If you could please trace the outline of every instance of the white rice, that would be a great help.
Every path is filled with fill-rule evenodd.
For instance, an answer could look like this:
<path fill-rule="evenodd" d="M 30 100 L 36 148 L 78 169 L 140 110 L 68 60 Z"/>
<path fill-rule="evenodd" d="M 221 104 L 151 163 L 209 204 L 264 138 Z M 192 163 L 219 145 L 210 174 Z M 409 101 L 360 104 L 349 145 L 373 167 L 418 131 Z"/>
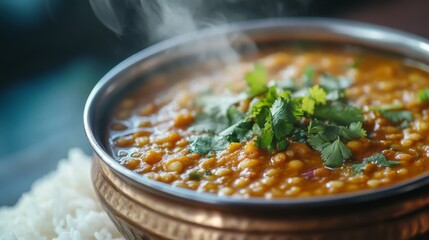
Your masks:
<path fill-rule="evenodd" d="M 90 177 L 90 157 L 86 156 L 81 150 L 77 149 L 70 150 L 68 159 L 60 161 L 56 170 L 35 182 L 32 187 L 30 192 L 24 194 L 14 207 L 4 207 L 0 208 L 0 239 L 12 240 L 19 239 L 31 239 L 35 240 L 58 239 L 72 239 L 76 240 L 91 239 L 123 239 L 113 224 L 101 208 L 96 198 L 92 185 Z"/>

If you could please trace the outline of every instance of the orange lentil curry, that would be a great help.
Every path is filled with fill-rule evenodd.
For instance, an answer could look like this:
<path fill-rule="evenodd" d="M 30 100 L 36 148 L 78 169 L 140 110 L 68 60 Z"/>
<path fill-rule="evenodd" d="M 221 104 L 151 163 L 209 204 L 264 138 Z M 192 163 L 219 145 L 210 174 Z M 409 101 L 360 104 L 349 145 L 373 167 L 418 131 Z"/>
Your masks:
<path fill-rule="evenodd" d="M 218 72 L 174 84 L 163 91 L 152 91 L 149 83 L 143 87 L 146 92 L 138 92 L 125 97 L 115 110 L 109 126 L 109 140 L 116 159 L 125 167 L 145 177 L 178 187 L 216 194 L 222 196 L 280 198 L 317 196 L 351 192 L 388 186 L 429 171 L 429 99 L 429 73 L 424 71 L 419 63 L 405 59 L 362 50 L 349 50 L 341 48 L 317 48 L 310 51 L 298 51 L 291 47 L 277 52 L 263 55 L 259 59 L 230 66 Z"/>

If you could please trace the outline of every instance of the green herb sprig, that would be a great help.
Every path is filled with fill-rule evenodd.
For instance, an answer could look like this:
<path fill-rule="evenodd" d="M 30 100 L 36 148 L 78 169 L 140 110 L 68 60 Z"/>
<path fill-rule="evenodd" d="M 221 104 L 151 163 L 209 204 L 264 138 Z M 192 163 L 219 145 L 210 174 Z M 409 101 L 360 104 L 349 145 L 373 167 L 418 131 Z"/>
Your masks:
<path fill-rule="evenodd" d="M 201 105 L 203 110 L 198 116 L 190 130 L 202 134 L 190 137 L 189 151 L 205 155 L 211 152 L 224 150 L 232 142 L 243 142 L 253 138 L 256 147 L 269 152 L 281 151 L 286 149 L 291 141 L 305 142 L 321 153 L 325 166 L 333 168 L 342 166 L 345 160 L 351 157 L 351 151 L 347 148 L 346 143 L 352 140 L 365 137 L 367 132 L 363 129 L 363 113 L 361 109 L 345 104 L 339 96 L 344 97 L 343 88 L 347 87 L 352 82 L 344 78 L 335 79 L 332 75 L 323 74 L 321 78 L 321 85 L 314 84 L 316 71 L 312 68 L 307 68 L 303 78 L 306 79 L 304 89 L 296 92 L 292 89 L 283 89 L 275 85 L 271 87 L 267 85 L 268 80 L 266 71 L 261 64 L 256 63 L 252 71 L 247 74 L 245 78 L 249 88 L 245 96 L 216 96 L 217 100 L 212 96 L 203 96 L 205 105 Z M 235 105 L 245 99 L 252 100 L 248 112 L 241 112 Z M 338 97 L 328 98 L 334 95 Z"/>
<path fill-rule="evenodd" d="M 413 116 L 411 112 L 406 110 L 400 110 L 404 108 L 404 104 L 390 104 L 388 105 L 384 105 L 377 107 L 371 107 L 370 110 L 372 111 L 379 112 L 381 115 L 383 117 L 391 122 L 395 124 L 400 128 L 407 128 L 413 120 Z"/>
<path fill-rule="evenodd" d="M 394 161 L 388 160 L 386 159 L 385 155 L 381 154 L 380 152 L 369 157 L 363 159 L 362 163 L 356 164 L 353 165 L 352 168 L 353 173 L 358 174 L 362 172 L 367 164 L 372 163 L 378 166 L 392 167 L 399 164 L 399 162 L 398 161 Z"/>

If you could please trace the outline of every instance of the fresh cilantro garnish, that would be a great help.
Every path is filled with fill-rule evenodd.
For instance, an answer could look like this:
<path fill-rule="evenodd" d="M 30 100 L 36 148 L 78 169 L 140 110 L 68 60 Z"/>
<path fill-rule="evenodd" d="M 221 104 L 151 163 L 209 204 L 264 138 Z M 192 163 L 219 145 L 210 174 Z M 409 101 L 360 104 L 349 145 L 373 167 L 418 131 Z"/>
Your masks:
<path fill-rule="evenodd" d="M 197 114 L 195 122 L 188 128 L 190 131 L 201 132 L 208 132 L 217 133 L 228 127 L 228 119 L 225 117 L 217 117 L 217 116 L 204 113 L 201 113 Z"/>
<path fill-rule="evenodd" d="M 224 138 L 216 136 L 205 134 L 201 135 L 191 136 L 189 140 L 189 146 L 188 150 L 193 153 L 197 153 L 201 155 L 206 155 L 211 151 L 218 151 L 222 150 L 227 146 L 228 142 Z"/>
<path fill-rule="evenodd" d="M 252 138 L 252 134 L 251 130 L 253 126 L 253 123 L 248 121 L 247 119 L 244 119 L 232 125 L 226 129 L 219 133 L 219 135 L 230 142 L 242 142 L 248 140 L 251 136 Z"/>
<path fill-rule="evenodd" d="M 305 69 L 303 79 L 305 87 L 301 90 L 293 92 L 275 86 L 267 86 L 267 73 L 261 64 L 256 64 L 253 70 L 245 76 L 250 90 L 244 98 L 251 100 L 247 113 L 242 112 L 236 107 L 236 103 L 243 100 L 243 96 L 226 98 L 218 103 L 210 103 L 206 102 L 207 106 L 201 106 L 203 110 L 190 130 L 203 133 L 189 138 L 189 151 L 203 155 L 211 154 L 224 149 L 232 142 L 243 142 L 253 138 L 255 146 L 270 153 L 285 150 L 291 141 L 304 142 L 320 152 L 325 166 L 333 168 L 341 166 L 351 155 L 350 150 L 346 147 L 345 143 L 351 140 L 366 137 L 366 132 L 363 128 L 363 110 L 345 104 L 336 100 L 344 97 L 343 88 L 350 83 L 341 78 L 335 78 L 326 74 L 322 75 L 322 86 L 314 85 L 315 71 L 312 66 Z M 204 98 L 216 102 L 213 96 L 208 96 Z"/>
<path fill-rule="evenodd" d="M 325 166 L 334 168 L 342 165 L 346 159 L 350 157 L 352 152 L 347 148 L 343 142 L 361 138 L 366 136 L 366 131 L 362 127 L 362 122 L 351 123 L 348 127 L 333 125 L 327 125 L 316 120 L 311 122 L 308 128 L 308 142 L 312 147 L 320 152 Z"/>
<path fill-rule="evenodd" d="M 277 92 L 277 87 L 273 86 L 268 89 L 268 90 L 265 96 L 266 97 L 261 100 L 256 100 L 252 105 L 251 112 L 251 116 L 259 126 L 261 128 L 263 128 L 265 124 L 267 116 L 268 116 L 270 112 L 270 108 L 274 103 L 274 102 L 279 96 Z"/>
<path fill-rule="evenodd" d="M 377 106 L 373 106 L 369 108 L 369 110 L 378 112 L 383 111 L 399 110 L 405 107 L 404 106 L 403 104 L 384 104 L 386 105 Z"/>
<path fill-rule="evenodd" d="M 279 140 L 283 139 L 292 132 L 294 127 L 294 123 L 297 121 L 297 117 L 294 116 L 293 109 L 293 103 L 292 103 L 281 98 L 278 98 L 273 104 L 270 110 L 272 117 L 272 126 L 274 133 L 276 139 Z"/>
<path fill-rule="evenodd" d="M 318 133 L 318 134 L 308 136 L 308 142 L 312 147 L 320 152 L 326 147 L 329 145 L 332 140 L 331 140 L 328 138 L 322 133 Z"/>
<path fill-rule="evenodd" d="M 379 167 L 383 166 L 386 167 L 392 167 L 399 164 L 399 162 L 398 161 L 394 161 L 388 160 L 386 159 L 385 155 L 381 154 L 380 152 L 369 157 L 363 159 L 362 163 L 360 163 L 352 165 L 352 169 L 353 173 L 357 174 L 361 173 L 364 169 L 366 164 L 371 163 L 372 163 L 378 166 Z"/>
<path fill-rule="evenodd" d="M 294 103 L 283 98 L 279 97 L 273 104 L 270 109 L 270 114 L 268 117 L 261 135 L 262 138 L 256 140 L 257 145 L 261 145 L 261 148 L 266 150 L 270 152 L 274 149 L 280 151 L 286 149 L 289 143 L 285 138 L 293 131 L 294 125 L 301 116 L 299 112 L 294 111 Z M 267 135 L 275 135 L 273 137 Z M 267 143 L 270 139 L 271 143 Z"/>
<path fill-rule="evenodd" d="M 270 115 L 268 115 L 266 119 L 266 123 L 264 127 L 261 131 L 260 135 L 256 138 L 255 142 L 255 146 L 261 149 L 266 150 L 269 152 L 271 152 L 273 151 L 275 146 L 273 146 L 274 144 L 273 139 L 274 141 L 274 133 L 272 127 L 272 116 Z"/>
<path fill-rule="evenodd" d="M 203 108 L 203 112 L 199 113 L 196 117 L 196 121 L 190 126 L 189 130 L 199 132 L 208 132 L 217 133 L 238 121 L 245 115 L 232 106 L 237 103 L 240 99 L 239 97 L 231 96 L 227 96 L 215 97 L 211 95 L 207 96 L 202 96 L 197 99 L 197 104 Z"/>
<path fill-rule="evenodd" d="M 257 126 L 259 133 L 255 141 L 256 146 L 264 150 L 271 152 L 275 150 L 281 151 L 287 148 L 288 142 L 285 138 L 292 133 L 295 124 L 302 116 L 302 111 L 298 108 L 296 103 L 292 101 L 290 94 L 284 91 L 277 92 L 276 88 L 270 88 L 265 99 L 255 104 L 252 109 L 251 114 Z"/>
<path fill-rule="evenodd" d="M 251 97 L 257 96 L 267 91 L 267 73 L 265 69 L 262 64 L 258 63 L 254 64 L 254 69 L 250 72 L 246 74 L 245 79 L 249 87 L 248 96 Z"/>
<path fill-rule="evenodd" d="M 363 112 L 361 109 L 338 102 L 335 102 L 329 105 L 322 105 L 315 109 L 314 115 L 316 119 L 321 119 L 337 123 L 341 125 L 348 125 L 354 122 L 363 122 Z"/>
<path fill-rule="evenodd" d="M 306 130 L 305 130 L 301 128 L 296 127 L 293 131 L 290 137 L 293 141 L 304 143 L 306 143 L 308 138 Z"/>
<path fill-rule="evenodd" d="M 384 105 L 375 107 L 372 107 L 368 108 L 372 111 L 378 112 L 386 119 L 395 124 L 401 128 L 405 128 L 409 126 L 410 122 L 413 121 L 413 116 L 411 112 L 406 110 L 400 110 L 404 108 L 404 104 L 386 104 L 388 105 Z"/>
<path fill-rule="evenodd" d="M 340 135 L 343 140 L 348 141 L 356 139 L 365 137 L 367 135 L 365 129 L 363 129 L 362 122 L 353 122 L 347 127 L 341 127 L 341 131 Z"/>
<path fill-rule="evenodd" d="M 408 127 L 411 121 L 413 121 L 413 117 L 410 111 L 405 110 L 395 111 L 385 110 L 380 111 L 380 113 L 382 116 L 391 122 L 397 124 L 400 128 L 404 128 Z"/>
<path fill-rule="evenodd" d="M 317 104 L 326 104 L 326 91 L 319 87 L 319 85 L 314 85 L 314 86 L 310 88 L 310 95 L 312 99 L 314 99 Z"/>
<path fill-rule="evenodd" d="M 241 100 L 241 96 L 224 95 L 220 96 L 208 95 L 205 95 L 198 97 L 196 102 L 198 106 L 199 106 L 203 107 L 203 112 L 209 114 L 213 114 L 217 117 L 222 117 L 226 115 L 228 111 L 231 106 L 237 103 Z"/>
<path fill-rule="evenodd" d="M 316 103 L 315 100 L 308 96 L 304 96 L 302 100 L 302 110 L 307 113 L 311 115 L 314 114 L 314 111 Z"/>
<path fill-rule="evenodd" d="M 351 157 L 351 151 L 346 147 L 344 143 L 340 141 L 340 138 L 337 138 L 335 141 L 327 145 L 323 148 L 321 152 L 321 156 L 324 161 L 324 165 L 328 167 L 335 168 L 339 167 L 343 165 L 345 159 Z"/>
<path fill-rule="evenodd" d="M 417 96 L 420 102 L 428 102 L 429 100 L 429 88 L 424 88 L 426 89 L 419 90 L 417 94 Z"/>
<path fill-rule="evenodd" d="M 326 104 L 326 93 L 323 89 L 318 86 L 320 85 L 315 85 L 309 89 L 309 95 L 303 97 L 302 102 L 302 111 L 303 111 L 311 115 L 314 114 L 314 111 L 316 104 Z"/>
<path fill-rule="evenodd" d="M 208 176 L 212 175 L 211 171 L 210 170 L 207 170 L 204 172 L 204 176 Z"/>
<path fill-rule="evenodd" d="M 365 137 L 366 133 L 362 126 L 362 122 L 355 122 L 346 127 L 344 126 L 331 125 L 327 124 L 315 120 L 310 122 L 310 124 L 308 127 L 308 135 L 322 135 L 325 141 L 332 141 L 340 137 L 342 141 L 348 141 Z"/>

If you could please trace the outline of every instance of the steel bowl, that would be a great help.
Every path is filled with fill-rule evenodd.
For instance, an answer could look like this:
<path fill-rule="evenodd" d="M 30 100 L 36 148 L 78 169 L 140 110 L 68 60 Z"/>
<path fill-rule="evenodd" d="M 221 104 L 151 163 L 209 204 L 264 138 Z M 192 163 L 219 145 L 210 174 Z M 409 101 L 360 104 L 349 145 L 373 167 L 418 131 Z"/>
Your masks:
<path fill-rule="evenodd" d="M 272 199 L 254 198 L 242 199 L 231 197 L 224 197 L 175 187 L 143 177 L 121 166 L 110 154 L 107 138 L 107 122 L 113 106 L 128 92 L 138 86 L 144 86 L 148 79 L 164 72 L 185 69 L 201 69 L 212 70 L 228 62 L 231 58 L 228 54 L 234 49 L 235 57 L 253 55 L 255 48 L 275 47 L 287 43 L 313 42 L 335 44 L 348 44 L 386 52 L 414 60 L 424 69 L 429 61 L 429 43 L 420 37 L 392 29 L 368 24 L 348 21 L 315 18 L 305 19 L 272 19 L 238 23 L 201 31 L 167 40 L 139 52 L 124 61 L 107 73 L 93 89 L 87 101 L 84 112 L 84 122 L 86 134 L 95 153 L 92 170 L 93 184 L 102 206 L 124 236 L 130 239 L 311 239 L 405 239 L 424 236 L 429 230 L 429 175 L 427 174 L 388 187 L 352 193 L 321 197 Z"/>

